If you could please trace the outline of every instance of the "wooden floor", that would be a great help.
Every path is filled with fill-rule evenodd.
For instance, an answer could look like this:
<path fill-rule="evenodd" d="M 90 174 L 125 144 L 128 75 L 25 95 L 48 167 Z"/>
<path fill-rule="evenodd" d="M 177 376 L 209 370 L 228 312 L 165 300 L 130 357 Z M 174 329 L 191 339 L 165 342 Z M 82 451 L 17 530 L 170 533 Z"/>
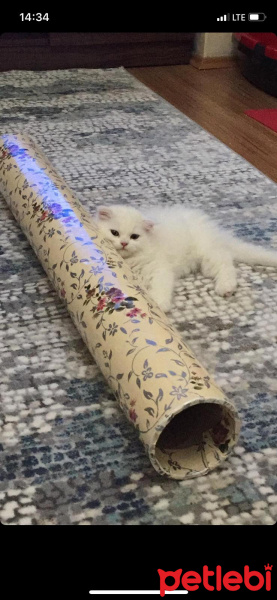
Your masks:
<path fill-rule="evenodd" d="M 173 105 L 239 154 L 277 183 L 277 134 L 244 114 L 246 109 L 277 108 L 277 99 L 256 88 L 243 77 L 236 62 L 233 67 L 204 70 L 200 70 L 190 65 L 178 66 L 150 67 L 128 69 L 130 73 Z"/>

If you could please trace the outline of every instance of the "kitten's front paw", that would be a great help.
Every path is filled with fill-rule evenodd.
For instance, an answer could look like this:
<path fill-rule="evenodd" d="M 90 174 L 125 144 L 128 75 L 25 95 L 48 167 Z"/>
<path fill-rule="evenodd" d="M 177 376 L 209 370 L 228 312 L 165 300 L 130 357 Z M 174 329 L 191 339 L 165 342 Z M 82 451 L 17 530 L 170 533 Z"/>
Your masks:
<path fill-rule="evenodd" d="M 151 296 L 153 299 L 157 304 L 162 311 L 166 313 L 170 311 L 171 309 L 171 300 L 169 299 L 159 297 L 159 296 L 152 293 Z"/>
<path fill-rule="evenodd" d="M 166 313 L 170 311 L 171 309 L 171 303 L 169 300 L 168 302 L 164 301 L 158 303 L 161 310 Z"/>
<path fill-rule="evenodd" d="M 235 292 L 237 287 L 237 281 L 234 279 L 227 279 L 225 280 L 221 280 L 217 281 L 215 288 L 216 293 L 221 296 L 224 297 L 228 297 L 232 296 Z"/>

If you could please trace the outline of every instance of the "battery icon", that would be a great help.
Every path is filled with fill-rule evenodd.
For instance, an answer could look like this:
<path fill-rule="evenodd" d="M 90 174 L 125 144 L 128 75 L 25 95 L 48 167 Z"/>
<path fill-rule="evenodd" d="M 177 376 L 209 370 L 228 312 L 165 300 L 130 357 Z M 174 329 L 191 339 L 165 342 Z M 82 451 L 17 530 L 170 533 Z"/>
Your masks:
<path fill-rule="evenodd" d="M 265 21 L 266 17 L 267 16 L 263 13 L 249 13 L 248 15 L 248 19 L 249 21 L 253 21 L 257 22 L 258 21 Z"/>

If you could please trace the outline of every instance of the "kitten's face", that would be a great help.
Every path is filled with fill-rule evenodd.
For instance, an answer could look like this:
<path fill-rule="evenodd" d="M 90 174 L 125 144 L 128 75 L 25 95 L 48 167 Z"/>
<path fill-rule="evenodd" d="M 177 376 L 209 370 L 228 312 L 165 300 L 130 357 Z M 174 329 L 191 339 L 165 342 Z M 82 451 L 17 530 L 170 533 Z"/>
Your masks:
<path fill-rule="evenodd" d="M 113 207 L 106 207 L 102 206 L 98 209 L 96 217 L 99 227 L 104 237 L 110 240 L 115 248 L 121 255 L 124 258 L 130 257 L 143 250 L 151 234 L 153 223 L 149 221 L 144 220 L 142 216 L 136 209 L 122 205 L 118 205 Z"/>

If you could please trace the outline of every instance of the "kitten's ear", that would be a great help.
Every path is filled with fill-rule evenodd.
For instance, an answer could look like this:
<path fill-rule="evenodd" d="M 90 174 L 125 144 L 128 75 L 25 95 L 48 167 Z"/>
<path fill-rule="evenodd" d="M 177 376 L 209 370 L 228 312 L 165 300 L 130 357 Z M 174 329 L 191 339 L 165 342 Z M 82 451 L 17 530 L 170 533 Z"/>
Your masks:
<path fill-rule="evenodd" d="M 152 230 L 155 224 L 155 223 L 149 220 L 144 220 L 143 223 L 143 227 L 146 232 L 148 232 Z"/>
<path fill-rule="evenodd" d="M 100 206 L 97 210 L 97 216 L 99 220 L 109 220 L 112 216 L 112 210 L 110 207 Z"/>

